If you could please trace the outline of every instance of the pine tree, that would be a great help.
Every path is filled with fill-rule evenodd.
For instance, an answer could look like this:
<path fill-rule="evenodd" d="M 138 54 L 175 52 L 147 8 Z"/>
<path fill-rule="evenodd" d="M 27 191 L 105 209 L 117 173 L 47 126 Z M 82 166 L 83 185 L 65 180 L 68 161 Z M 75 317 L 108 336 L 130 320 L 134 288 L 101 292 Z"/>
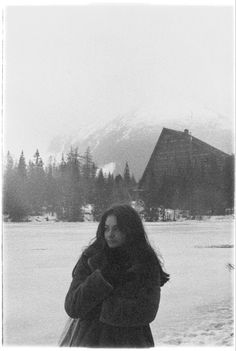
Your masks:
<path fill-rule="evenodd" d="M 22 179 L 26 179 L 27 175 L 27 172 L 25 159 L 23 151 L 21 152 L 23 153 L 21 153 L 18 165 L 18 174 Z"/>
<path fill-rule="evenodd" d="M 126 162 L 125 168 L 124 170 L 124 174 L 123 178 L 125 186 L 129 187 L 131 180 L 129 166 L 127 160 Z"/>
<path fill-rule="evenodd" d="M 100 218 L 102 214 L 107 207 L 106 198 L 106 187 L 104 175 L 102 169 L 100 169 L 100 170 L 97 177 L 95 181 L 95 192 L 94 203 L 93 214 L 95 221 L 100 220 Z"/>
<path fill-rule="evenodd" d="M 125 169 L 124 168 L 123 183 L 122 185 L 123 189 L 123 201 L 129 202 L 128 203 L 132 201 L 132 197 L 131 194 L 132 190 L 131 181 L 130 172 L 128 162 L 126 162 Z"/>
<path fill-rule="evenodd" d="M 57 208 L 57 212 L 58 218 L 64 220 L 72 222 L 79 221 L 83 220 L 81 208 L 83 203 L 83 193 L 81 185 L 81 177 L 80 156 L 77 148 L 73 149 L 72 146 L 70 151 L 67 155 L 67 160 L 65 161 L 63 155 L 62 160 L 59 168 L 60 170 L 60 175 L 58 180 L 59 192 L 60 192 L 59 205 Z"/>
<path fill-rule="evenodd" d="M 53 164 L 51 157 L 50 160 L 45 172 L 46 178 L 46 202 L 47 212 L 51 213 L 52 216 L 56 210 L 58 203 L 58 199 L 59 195 L 56 177 L 55 178 L 56 169 L 55 160 Z"/>
<path fill-rule="evenodd" d="M 10 151 L 8 151 L 7 154 L 6 168 L 6 172 L 12 172 L 14 166 L 14 162 L 12 157 L 10 153 Z"/>
<path fill-rule="evenodd" d="M 85 205 L 93 202 L 93 200 L 95 192 L 95 185 L 96 167 L 92 159 L 90 148 L 88 147 L 83 157 L 82 176 L 82 181 L 81 179 L 82 184 L 84 203 Z"/>
<path fill-rule="evenodd" d="M 105 180 L 105 207 L 107 208 L 111 206 L 115 201 L 114 194 L 114 178 L 113 174 L 109 173 L 106 179 Z"/>
<path fill-rule="evenodd" d="M 66 164 L 64 156 L 64 153 L 62 153 L 61 161 L 58 167 L 58 170 L 56 178 L 56 182 L 58 193 L 57 191 L 58 199 L 55 209 L 57 215 L 57 218 L 61 220 L 66 220 L 66 210 L 67 206 L 66 195 Z"/>
<path fill-rule="evenodd" d="M 37 149 L 34 155 L 35 163 L 36 166 L 38 166 L 40 162 L 40 155 L 38 149 Z"/>
<path fill-rule="evenodd" d="M 28 180 L 29 200 L 32 215 L 42 215 L 42 214 L 46 209 L 46 178 L 42 160 L 41 158 L 38 150 L 36 150 L 36 152 L 34 156 L 34 162 L 30 161 L 29 160 L 28 172 L 29 176 Z"/>
<path fill-rule="evenodd" d="M 26 178 L 26 170 L 24 156 L 22 152 L 18 165 L 14 166 L 13 163 L 13 159 L 8 151 L 6 169 L 4 173 L 4 213 L 8 215 L 11 220 L 17 222 L 21 221 L 26 220 L 29 213 L 29 208 L 27 199 Z"/>
<path fill-rule="evenodd" d="M 17 173 L 18 192 L 19 196 L 21 199 L 22 207 L 24 208 L 24 212 L 25 216 L 29 215 L 30 211 L 29 201 L 28 194 L 28 181 L 26 164 L 24 154 L 22 150 L 18 164 Z"/>
<path fill-rule="evenodd" d="M 3 186 L 3 213 L 6 215 L 12 216 L 12 212 L 14 197 L 14 191 L 13 187 L 15 182 L 15 177 L 14 162 L 12 157 L 9 151 L 7 153 L 6 161 L 6 165 L 4 173 Z"/>
<path fill-rule="evenodd" d="M 130 199 L 129 194 L 127 188 L 124 184 L 124 180 L 122 176 L 119 174 L 115 177 L 114 182 L 114 198 L 115 202 L 119 202 L 128 203 L 130 202 Z"/>

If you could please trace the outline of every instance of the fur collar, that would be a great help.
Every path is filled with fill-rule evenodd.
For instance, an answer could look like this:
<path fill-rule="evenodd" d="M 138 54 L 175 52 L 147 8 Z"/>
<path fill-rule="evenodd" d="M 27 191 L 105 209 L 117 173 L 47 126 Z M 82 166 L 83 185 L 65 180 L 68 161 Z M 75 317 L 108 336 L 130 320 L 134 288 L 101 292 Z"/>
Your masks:
<path fill-rule="evenodd" d="M 106 257 L 103 252 L 98 252 L 98 253 L 91 255 L 88 259 L 88 264 L 91 270 L 94 271 L 97 269 L 101 269 L 105 267 L 108 263 L 108 261 Z M 143 264 L 136 262 L 135 261 L 127 271 L 136 273 L 142 271 L 143 267 Z"/>

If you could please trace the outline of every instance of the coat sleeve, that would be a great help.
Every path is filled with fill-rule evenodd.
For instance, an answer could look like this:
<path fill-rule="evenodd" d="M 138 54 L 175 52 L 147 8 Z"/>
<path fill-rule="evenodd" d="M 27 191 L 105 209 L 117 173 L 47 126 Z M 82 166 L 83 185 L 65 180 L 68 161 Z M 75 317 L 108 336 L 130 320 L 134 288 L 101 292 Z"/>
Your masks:
<path fill-rule="evenodd" d="M 156 273 L 158 276 L 155 282 L 149 279 L 143 282 L 143 284 L 134 289 L 130 286 L 132 283 L 127 284 L 127 286 L 120 290 L 114 290 L 112 294 L 103 302 L 100 320 L 105 323 L 110 325 L 122 327 L 131 327 L 145 325 L 149 324 L 154 320 L 158 310 L 160 299 L 160 275 L 159 270 Z"/>
<path fill-rule="evenodd" d="M 91 271 L 87 263 L 87 259 L 82 254 L 82 256 L 75 267 L 72 275 L 73 279 L 68 292 L 65 299 L 65 309 L 68 315 L 72 318 L 84 318 L 88 312 L 90 312 L 94 307 L 100 303 L 109 295 L 113 288 L 103 277 L 101 273 L 98 269 L 91 273 Z"/>

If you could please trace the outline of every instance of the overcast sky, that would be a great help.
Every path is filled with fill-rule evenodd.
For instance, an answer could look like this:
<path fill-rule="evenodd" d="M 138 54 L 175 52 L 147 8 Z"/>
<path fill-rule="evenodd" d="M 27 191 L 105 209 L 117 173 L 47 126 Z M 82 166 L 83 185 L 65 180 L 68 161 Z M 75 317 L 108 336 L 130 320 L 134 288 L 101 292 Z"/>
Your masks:
<path fill-rule="evenodd" d="M 5 60 L 4 77 L 4 145 L 6 150 L 10 150 L 14 156 L 18 157 L 23 149 L 27 157 L 32 157 L 37 147 L 43 156 L 52 138 L 57 135 L 69 133 L 98 120 L 104 123 L 120 115 L 148 108 L 148 106 L 161 106 L 161 112 L 171 107 L 177 116 L 179 114 L 177 100 L 193 101 L 197 104 L 208 107 L 225 117 L 225 123 L 232 126 L 233 116 L 233 9 L 229 7 L 170 7 L 134 5 L 129 6 L 107 6 L 22 7 L 9 7 L 5 12 L 4 56 Z"/>

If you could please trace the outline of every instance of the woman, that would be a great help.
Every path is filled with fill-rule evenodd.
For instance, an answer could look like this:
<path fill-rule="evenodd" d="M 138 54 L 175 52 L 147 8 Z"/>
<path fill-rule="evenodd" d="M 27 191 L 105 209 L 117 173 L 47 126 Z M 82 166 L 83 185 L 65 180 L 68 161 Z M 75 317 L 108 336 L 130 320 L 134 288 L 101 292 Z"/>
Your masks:
<path fill-rule="evenodd" d="M 160 287 L 169 279 L 169 275 L 163 271 L 159 260 L 148 240 L 141 220 L 137 212 L 128 205 L 116 205 L 104 212 L 98 227 L 95 240 L 82 254 L 72 273 L 73 279 L 65 300 L 65 310 L 71 318 L 67 332 L 62 336 L 61 346 L 111 347 L 153 347 L 154 343 L 149 323 L 153 321 L 158 309 L 160 298 Z"/>

